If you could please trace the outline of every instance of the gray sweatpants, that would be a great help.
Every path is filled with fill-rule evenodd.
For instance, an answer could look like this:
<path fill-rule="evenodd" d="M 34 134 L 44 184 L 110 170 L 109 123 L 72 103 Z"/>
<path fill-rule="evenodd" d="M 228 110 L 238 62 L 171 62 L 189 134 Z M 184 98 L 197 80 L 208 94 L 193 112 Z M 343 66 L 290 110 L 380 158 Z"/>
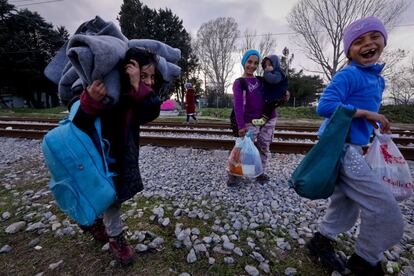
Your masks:
<path fill-rule="evenodd" d="M 103 220 L 105 227 L 106 232 L 108 236 L 113 237 L 117 236 L 122 233 L 123 225 L 120 214 L 120 204 L 115 203 L 109 207 L 103 214 Z"/>
<path fill-rule="evenodd" d="M 262 163 L 263 170 L 265 171 L 268 161 L 270 154 L 270 145 L 272 142 L 276 125 L 277 117 L 267 120 L 266 124 L 260 127 L 259 126 L 255 126 L 250 123 L 246 123 L 246 128 L 252 131 L 254 135 L 254 141 L 259 151 Z"/>
<path fill-rule="evenodd" d="M 375 175 L 363 158 L 362 148 L 359 146 L 347 144 L 344 149 L 345 152 L 342 158 L 342 164 L 339 179 L 334 192 L 330 199 L 330 203 L 325 216 L 319 228 L 321 234 L 331 239 L 335 240 L 338 234 L 347 231 L 353 227 L 360 214 L 361 218 L 360 232 L 356 244 L 355 253 L 373 265 L 377 264 L 383 257 L 383 252 L 396 243 L 402 238 L 404 225 L 400 209 L 390 189 L 379 181 L 379 176 Z"/>

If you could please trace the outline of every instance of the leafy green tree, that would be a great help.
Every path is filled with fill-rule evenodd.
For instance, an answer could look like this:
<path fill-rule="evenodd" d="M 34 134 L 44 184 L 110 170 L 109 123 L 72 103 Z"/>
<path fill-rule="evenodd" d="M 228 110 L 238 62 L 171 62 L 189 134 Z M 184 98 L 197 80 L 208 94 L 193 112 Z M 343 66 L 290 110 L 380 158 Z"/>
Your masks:
<path fill-rule="evenodd" d="M 148 7 L 138 0 L 124 0 L 118 18 L 122 32 L 126 36 L 130 39 L 154 39 L 165 43 L 173 47 L 180 49 L 182 57 L 178 64 L 182 68 L 182 73 L 179 79 L 174 82 L 173 89 L 177 96 L 178 101 L 182 104 L 185 96 L 184 84 L 193 78 L 198 65 L 198 61 L 191 47 L 191 36 L 185 29 L 183 25 L 183 21 L 168 8 L 155 10 Z"/>
<path fill-rule="evenodd" d="M 5 87 L 25 98 L 30 105 L 34 107 L 41 107 L 39 94 L 49 88 L 50 84 L 44 76 L 43 71 L 46 66 L 59 48 L 63 45 L 69 34 L 64 27 L 60 27 L 55 31 L 52 24 L 47 23 L 38 13 L 27 10 L 17 10 L 5 0 L 0 0 L 0 28 L 2 31 L 0 35 L 0 73 L 1 77 L 0 82 L 0 91 L 3 91 Z M 37 100 L 35 95 L 38 95 Z"/>
<path fill-rule="evenodd" d="M 321 77 L 317 75 L 304 75 L 302 70 L 295 72 L 294 69 L 291 69 L 289 77 L 289 85 L 288 89 L 291 95 L 290 99 L 287 105 L 292 106 L 307 106 L 318 98 L 319 93 L 321 93 L 324 86 L 323 81 Z"/>

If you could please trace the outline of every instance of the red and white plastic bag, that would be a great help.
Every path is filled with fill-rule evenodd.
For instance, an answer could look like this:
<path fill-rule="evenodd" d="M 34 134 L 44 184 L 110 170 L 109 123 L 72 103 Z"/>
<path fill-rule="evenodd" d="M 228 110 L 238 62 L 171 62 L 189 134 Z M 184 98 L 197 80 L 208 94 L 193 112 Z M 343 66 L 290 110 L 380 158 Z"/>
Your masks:
<path fill-rule="evenodd" d="M 365 159 L 368 164 L 379 176 L 382 183 L 390 188 L 396 200 L 401 201 L 408 198 L 413 195 L 413 181 L 409 167 L 406 161 L 396 145 L 392 140 L 391 134 L 383 134 L 377 129 L 375 129 L 375 137 L 365 156 Z"/>

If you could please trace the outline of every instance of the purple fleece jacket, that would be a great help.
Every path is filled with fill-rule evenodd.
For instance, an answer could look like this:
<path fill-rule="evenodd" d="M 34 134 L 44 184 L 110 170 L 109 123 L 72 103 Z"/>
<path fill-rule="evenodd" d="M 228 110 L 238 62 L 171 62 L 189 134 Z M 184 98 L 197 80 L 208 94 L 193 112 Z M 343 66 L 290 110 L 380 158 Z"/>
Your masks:
<path fill-rule="evenodd" d="M 245 78 L 248 87 L 248 91 L 246 91 L 246 98 L 244 102 L 243 92 L 241 89 L 240 81 L 236 80 L 233 84 L 234 109 L 239 130 L 240 129 L 245 128 L 247 123 L 251 123 L 252 119 L 258 119 L 262 117 L 265 101 L 264 103 L 263 93 L 262 91 L 263 87 L 261 81 L 255 77 L 250 78 Z M 272 118 L 276 117 L 276 112 L 274 111 L 271 117 Z"/>

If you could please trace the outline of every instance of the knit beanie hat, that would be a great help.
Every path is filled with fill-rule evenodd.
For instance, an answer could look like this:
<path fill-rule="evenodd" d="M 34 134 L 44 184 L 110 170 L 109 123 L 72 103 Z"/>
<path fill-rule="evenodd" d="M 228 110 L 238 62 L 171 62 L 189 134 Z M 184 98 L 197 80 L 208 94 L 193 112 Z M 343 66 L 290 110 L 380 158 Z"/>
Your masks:
<path fill-rule="evenodd" d="M 185 82 L 184 87 L 186 90 L 190 88 L 192 88 L 192 84 L 190 83 L 186 83 Z"/>
<path fill-rule="evenodd" d="M 355 40 L 360 36 L 364 34 L 373 31 L 377 31 L 383 34 L 385 46 L 387 42 L 387 33 L 383 24 L 379 19 L 373 16 L 368 16 L 370 17 L 363 18 L 355 21 L 346 27 L 343 34 L 344 52 L 348 57 L 348 52 L 350 47 L 354 40 Z"/>
<path fill-rule="evenodd" d="M 260 53 L 256 50 L 251 49 L 249 50 L 248 50 L 244 53 L 241 63 L 243 67 L 250 56 L 253 55 L 257 56 L 259 59 L 260 61 Z"/>

